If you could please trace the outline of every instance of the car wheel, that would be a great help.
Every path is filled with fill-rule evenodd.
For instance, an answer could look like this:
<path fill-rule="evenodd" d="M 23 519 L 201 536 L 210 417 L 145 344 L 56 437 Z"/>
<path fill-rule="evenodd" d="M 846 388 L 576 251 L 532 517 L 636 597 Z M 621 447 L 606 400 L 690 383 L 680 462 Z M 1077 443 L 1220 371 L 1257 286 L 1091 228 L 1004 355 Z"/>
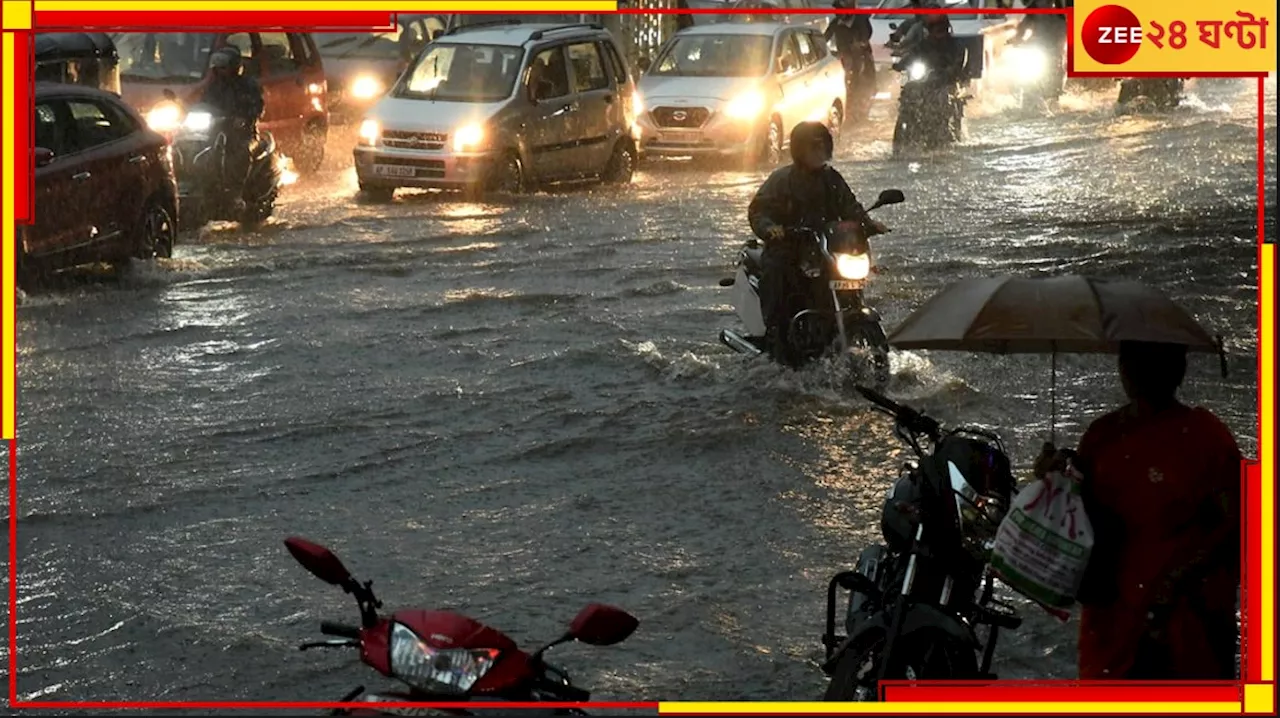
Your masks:
<path fill-rule="evenodd" d="M 528 189 L 528 180 L 523 163 L 516 151 L 510 151 L 494 166 L 488 187 L 493 191 L 508 194 L 520 194 Z"/>
<path fill-rule="evenodd" d="M 605 183 L 613 185 L 624 185 L 631 182 L 637 165 L 634 147 L 630 141 L 624 138 L 618 142 L 602 175 L 602 179 Z"/>
<path fill-rule="evenodd" d="M 838 142 L 841 130 L 843 126 L 843 114 L 839 102 L 834 102 L 829 109 L 827 115 L 827 126 L 833 137 Z"/>
<path fill-rule="evenodd" d="M 134 257 L 143 260 L 171 257 L 177 234 L 177 226 L 170 213 L 159 199 L 152 199 L 147 205 L 140 222 L 135 247 Z"/>
<path fill-rule="evenodd" d="M 395 187 L 371 186 L 361 184 L 359 190 L 359 200 L 374 203 L 386 203 L 392 201 L 395 191 Z"/>
<path fill-rule="evenodd" d="M 324 160 L 327 135 L 327 128 L 318 124 L 307 125 L 303 131 L 302 142 L 297 158 L 293 158 L 293 163 L 299 174 L 310 174 L 319 170 Z"/>
<path fill-rule="evenodd" d="M 760 168 L 769 168 L 777 166 L 782 160 L 783 131 L 780 120 L 776 117 L 771 119 L 758 149 L 750 155 L 748 164 Z"/>

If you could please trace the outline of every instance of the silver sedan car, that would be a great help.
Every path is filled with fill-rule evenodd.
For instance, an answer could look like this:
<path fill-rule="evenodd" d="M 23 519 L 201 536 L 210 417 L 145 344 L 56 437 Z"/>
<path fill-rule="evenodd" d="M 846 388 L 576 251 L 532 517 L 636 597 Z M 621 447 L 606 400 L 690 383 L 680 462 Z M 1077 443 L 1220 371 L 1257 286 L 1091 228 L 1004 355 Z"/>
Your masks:
<path fill-rule="evenodd" d="M 812 26 L 769 23 L 720 23 L 688 28 L 677 33 L 659 52 L 637 85 L 644 107 L 637 120 L 643 156 L 740 156 L 766 165 L 779 162 L 792 127 L 806 120 L 823 121 L 837 133 L 844 115 L 844 70 L 839 60 L 831 54 L 820 30 Z"/>

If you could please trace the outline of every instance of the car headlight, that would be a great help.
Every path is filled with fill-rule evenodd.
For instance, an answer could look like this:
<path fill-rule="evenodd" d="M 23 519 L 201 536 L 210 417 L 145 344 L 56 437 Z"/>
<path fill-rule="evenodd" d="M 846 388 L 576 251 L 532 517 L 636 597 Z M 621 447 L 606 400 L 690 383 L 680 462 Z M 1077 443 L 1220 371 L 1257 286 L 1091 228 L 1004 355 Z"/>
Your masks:
<path fill-rule="evenodd" d="M 481 148 L 485 140 L 485 132 L 482 126 L 473 124 L 461 127 L 456 130 L 453 135 L 453 148 L 455 152 L 460 152 L 475 151 Z"/>
<path fill-rule="evenodd" d="M 908 68 L 908 80 L 913 81 L 921 80 L 928 74 L 929 70 L 928 66 L 923 61 L 915 61 Z"/>
<path fill-rule="evenodd" d="M 189 113 L 181 125 L 184 129 L 196 132 L 201 132 L 208 131 L 212 124 L 213 118 L 211 113 L 200 111 Z"/>
<path fill-rule="evenodd" d="M 740 120 L 748 120 L 757 118 L 763 112 L 765 103 L 762 93 L 757 92 L 748 92 L 734 98 L 724 106 L 723 110 L 726 115 L 733 119 Z"/>
<path fill-rule="evenodd" d="M 378 78 L 368 75 L 361 75 L 352 82 L 349 88 L 349 92 L 355 98 L 361 100 L 369 100 L 382 94 L 384 90 L 383 84 Z"/>
<path fill-rule="evenodd" d="M 371 146 L 377 144 L 380 134 L 380 125 L 375 119 L 365 119 L 361 124 L 359 130 L 359 140 L 360 144 Z"/>
<path fill-rule="evenodd" d="M 837 272 L 845 279 L 857 280 L 866 279 L 870 272 L 870 259 L 868 254 L 848 254 L 842 253 L 835 255 Z"/>
<path fill-rule="evenodd" d="M 153 107 L 147 114 L 145 118 L 148 126 L 153 130 L 159 132 L 169 132 L 177 129 L 182 123 L 182 108 L 174 102 L 164 102 Z"/>
<path fill-rule="evenodd" d="M 397 678 L 416 689 L 429 693 L 440 694 L 465 694 L 486 674 L 496 661 L 500 653 L 499 649 L 437 649 L 430 646 L 404 624 L 395 623 L 392 628 L 390 646 L 392 672 Z"/>
<path fill-rule="evenodd" d="M 1033 82 L 1040 79 L 1046 74 L 1048 67 L 1048 59 L 1045 53 L 1039 49 L 1014 47 L 1007 50 L 1009 63 L 1017 80 L 1023 82 Z"/>

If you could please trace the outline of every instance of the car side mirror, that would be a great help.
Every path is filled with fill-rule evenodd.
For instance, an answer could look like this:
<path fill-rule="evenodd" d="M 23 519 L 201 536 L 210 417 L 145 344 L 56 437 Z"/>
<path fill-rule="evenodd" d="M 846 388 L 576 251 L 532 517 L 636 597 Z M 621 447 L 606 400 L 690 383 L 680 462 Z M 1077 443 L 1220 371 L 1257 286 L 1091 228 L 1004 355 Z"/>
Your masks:
<path fill-rule="evenodd" d="M 622 609 L 603 604 L 593 603 L 583 608 L 571 623 L 567 636 L 580 642 L 595 646 L 605 646 L 614 645 L 627 639 L 637 629 L 639 621 Z"/>
<path fill-rule="evenodd" d="M 35 147 L 33 153 L 35 167 L 42 167 L 48 165 L 53 161 L 55 156 L 53 151 L 47 148 L 41 147 Z"/>

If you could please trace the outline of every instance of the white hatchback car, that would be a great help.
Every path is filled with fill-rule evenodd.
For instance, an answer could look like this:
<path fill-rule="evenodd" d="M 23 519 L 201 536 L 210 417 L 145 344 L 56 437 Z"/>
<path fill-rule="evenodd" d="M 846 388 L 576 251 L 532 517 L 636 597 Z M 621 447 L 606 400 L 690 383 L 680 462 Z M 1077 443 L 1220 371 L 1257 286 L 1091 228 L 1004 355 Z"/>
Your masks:
<path fill-rule="evenodd" d="M 638 117 L 642 156 L 743 156 L 749 161 L 776 165 L 787 146 L 790 131 L 803 120 L 823 121 L 837 133 L 843 120 L 845 92 L 843 66 L 829 50 L 820 30 L 812 26 L 771 23 L 719 23 L 691 27 L 677 33 L 664 45 L 639 81 L 638 88 L 644 106 Z"/>

